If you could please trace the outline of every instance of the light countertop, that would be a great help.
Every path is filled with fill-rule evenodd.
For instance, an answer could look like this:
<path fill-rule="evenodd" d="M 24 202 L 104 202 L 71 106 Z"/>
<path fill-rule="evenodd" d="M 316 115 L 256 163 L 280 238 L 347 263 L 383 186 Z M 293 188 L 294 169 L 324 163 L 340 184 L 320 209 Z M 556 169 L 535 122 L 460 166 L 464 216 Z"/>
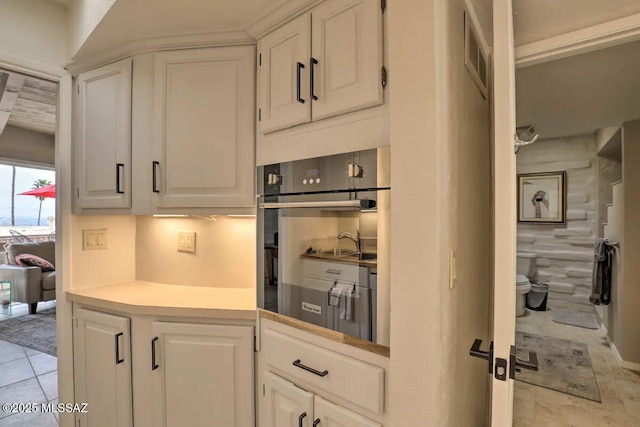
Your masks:
<path fill-rule="evenodd" d="M 182 286 L 140 281 L 122 283 L 66 291 L 67 300 L 90 306 L 134 314 L 191 317 L 203 317 L 231 319 L 256 319 L 256 290 L 252 288 L 221 288 Z"/>

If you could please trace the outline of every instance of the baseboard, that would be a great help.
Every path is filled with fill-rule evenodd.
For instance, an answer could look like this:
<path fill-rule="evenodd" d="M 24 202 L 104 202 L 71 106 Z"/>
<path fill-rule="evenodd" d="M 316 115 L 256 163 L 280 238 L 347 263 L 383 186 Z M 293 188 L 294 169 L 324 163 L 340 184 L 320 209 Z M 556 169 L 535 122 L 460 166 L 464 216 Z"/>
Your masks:
<path fill-rule="evenodd" d="M 612 350 L 617 361 L 621 367 L 626 369 L 635 371 L 640 372 L 640 365 L 639 363 L 624 361 L 621 356 L 617 348 L 613 342 L 607 333 L 606 338 L 609 345 Z"/>

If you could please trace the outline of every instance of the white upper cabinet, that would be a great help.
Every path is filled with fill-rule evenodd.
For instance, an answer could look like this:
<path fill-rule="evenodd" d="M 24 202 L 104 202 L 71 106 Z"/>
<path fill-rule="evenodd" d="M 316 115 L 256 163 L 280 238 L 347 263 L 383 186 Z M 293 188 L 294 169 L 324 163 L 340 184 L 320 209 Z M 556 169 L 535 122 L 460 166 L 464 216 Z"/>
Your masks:
<path fill-rule="evenodd" d="M 76 129 L 75 133 L 77 202 L 80 208 L 130 208 L 132 203 L 131 188 L 131 94 L 132 62 L 130 58 L 81 74 L 77 78 Z"/>
<path fill-rule="evenodd" d="M 260 112 L 260 128 L 263 134 L 311 121 L 310 83 L 309 72 L 309 59 L 311 55 L 311 17 L 309 12 L 280 27 L 259 41 L 259 87 L 262 104 Z"/>
<path fill-rule="evenodd" d="M 260 63 L 259 68 L 259 129 L 265 134 L 297 125 L 383 104 L 382 70 L 383 54 L 382 10 L 379 0 L 327 0 L 307 13 L 296 18 L 263 37 L 259 42 Z"/>
<path fill-rule="evenodd" d="M 383 88 L 381 82 L 383 59 L 382 30 L 382 13 L 378 0 L 329 0 L 312 10 L 312 52 L 311 67 L 313 88 L 312 93 L 313 97 L 312 114 L 313 120 L 317 120 L 383 103 Z"/>
<path fill-rule="evenodd" d="M 200 49 L 162 52 L 155 54 L 154 118 L 153 133 L 152 162 L 149 166 L 153 175 L 152 191 L 158 195 L 154 199 L 157 208 L 252 207 L 255 202 L 254 179 L 254 86 L 255 52 L 254 47 L 226 47 L 222 48 Z"/>

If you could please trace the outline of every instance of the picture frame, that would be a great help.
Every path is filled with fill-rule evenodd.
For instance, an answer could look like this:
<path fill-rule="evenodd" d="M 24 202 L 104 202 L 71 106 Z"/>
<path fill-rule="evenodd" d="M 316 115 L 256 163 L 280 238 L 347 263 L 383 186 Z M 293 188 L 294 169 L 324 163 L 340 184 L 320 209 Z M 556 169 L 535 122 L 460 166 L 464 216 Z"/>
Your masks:
<path fill-rule="evenodd" d="M 566 224 L 567 188 L 566 171 L 551 172 L 520 174 L 517 175 L 518 200 L 518 223 L 524 223 L 549 224 Z"/>

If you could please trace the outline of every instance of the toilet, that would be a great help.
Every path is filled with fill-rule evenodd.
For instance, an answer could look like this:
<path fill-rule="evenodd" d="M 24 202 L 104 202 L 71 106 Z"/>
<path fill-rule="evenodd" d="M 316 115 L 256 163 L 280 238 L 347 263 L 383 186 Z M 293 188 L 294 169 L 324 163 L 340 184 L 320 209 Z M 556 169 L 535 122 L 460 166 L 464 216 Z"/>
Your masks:
<path fill-rule="evenodd" d="M 525 307 L 526 295 L 531 289 L 531 284 L 530 279 L 533 279 L 536 273 L 537 265 L 536 267 L 537 254 L 528 252 L 517 252 L 516 286 L 516 316 L 523 316 L 526 311 Z"/>

